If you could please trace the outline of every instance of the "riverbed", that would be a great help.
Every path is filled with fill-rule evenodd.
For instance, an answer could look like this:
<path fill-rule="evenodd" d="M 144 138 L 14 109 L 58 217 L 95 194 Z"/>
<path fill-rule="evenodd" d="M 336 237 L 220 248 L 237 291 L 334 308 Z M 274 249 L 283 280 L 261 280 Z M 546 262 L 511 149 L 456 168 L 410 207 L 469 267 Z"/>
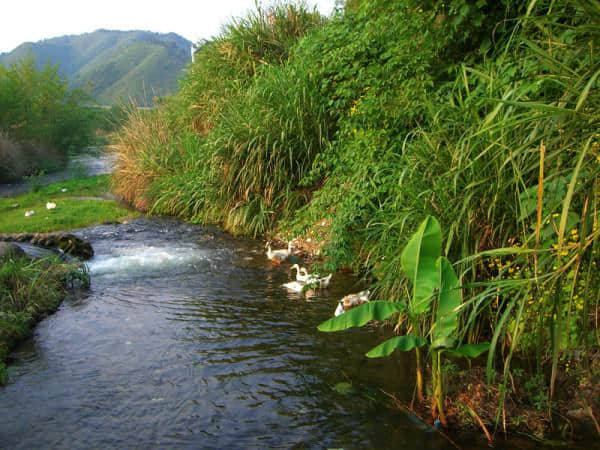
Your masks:
<path fill-rule="evenodd" d="M 363 287 L 353 276 L 335 273 L 330 287 L 308 298 L 288 292 L 281 285 L 291 279 L 289 265 L 273 266 L 265 257 L 262 242 L 234 238 L 214 228 L 198 227 L 170 219 L 141 219 L 125 224 L 96 226 L 76 232 L 91 242 L 97 252 L 89 264 L 91 288 L 66 300 L 58 312 L 39 323 L 33 338 L 15 352 L 8 385 L 0 388 L 0 447 L 7 448 L 405 448 L 449 449 L 448 441 L 400 411 L 387 407 L 381 388 L 410 400 L 414 383 L 411 355 L 399 354 L 387 359 L 367 359 L 364 353 L 390 335 L 388 331 L 373 327 L 332 334 L 317 332 L 316 325 L 331 316 L 340 297 Z M 461 448 L 487 448 L 483 436 L 475 434 L 460 441 Z M 525 442 L 498 445 L 498 448 L 526 448 Z"/>

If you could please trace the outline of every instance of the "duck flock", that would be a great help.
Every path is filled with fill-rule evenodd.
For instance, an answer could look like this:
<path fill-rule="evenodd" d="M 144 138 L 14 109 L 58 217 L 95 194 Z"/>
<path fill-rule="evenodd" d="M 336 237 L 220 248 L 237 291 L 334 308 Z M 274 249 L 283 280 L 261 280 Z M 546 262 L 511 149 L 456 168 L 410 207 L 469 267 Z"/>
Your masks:
<path fill-rule="evenodd" d="M 296 271 L 295 280 L 283 284 L 282 286 L 291 291 L 297 293 L 303 293 L 311 290 L 328 288 L 333 275 L 332 273 L 324 277 L 317 274 L 310 274 L 305 267 L 301 267 L 297 264 L 293 264 L 290 269 Z M 365 290 L 354 294 L 350 294 L 342 298 L 338 303 L 334 315 L 339 316 L 348 310 L 361 305 L 369 301 L 370 290 Z M 287 249 L 272 249 L 270 243 L 266 244 L 267 251 L 266 254 L 269 260 L 276 264 L 280 264 L 287 260 L 292 256 L 293 243 L 289 241 Z"/>

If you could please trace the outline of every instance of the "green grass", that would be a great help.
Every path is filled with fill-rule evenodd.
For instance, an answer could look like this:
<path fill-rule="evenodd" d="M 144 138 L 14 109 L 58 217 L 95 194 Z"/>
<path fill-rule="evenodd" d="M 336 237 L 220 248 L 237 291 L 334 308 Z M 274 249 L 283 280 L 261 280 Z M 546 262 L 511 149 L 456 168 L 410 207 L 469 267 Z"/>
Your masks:
<path fill-rule="evenodd" d="M 84 265 L 66 264 L 55 257 L 32 260 L 21 258 L 11 259 L 0 264 L 0 385 L 6 381 L 6 369 L 5 360 L 9 353 L 20 342 L 30 336 L 34 325 L 46 316 L 56 311 L 66 292 L 66 288 L 76 280 L 80 280 L 84 286 L 89 284 L 89 277 Z"/>
<path fill-rule="evenodd" d="M 109 175 L 100 175 L 91 177 L 69 180 L 45 186 L 37 191 L 15 197 L 0 199 L 0 232 L 4 233 L 15 232 L 45 232 L 78 228 L 87 226 L 106 221 L 117 221 L 137 216 L 137 213 L 121 205 L 107 196 L 109 189 Z M 46 210 L 46 202 L 54 202 L 57 206 L 52 210 Z M 25 217 L 25 211 L 34 210 L 35 214 L 29 217 Z M 61 191 L 66 188 L 66 192 Z"/>

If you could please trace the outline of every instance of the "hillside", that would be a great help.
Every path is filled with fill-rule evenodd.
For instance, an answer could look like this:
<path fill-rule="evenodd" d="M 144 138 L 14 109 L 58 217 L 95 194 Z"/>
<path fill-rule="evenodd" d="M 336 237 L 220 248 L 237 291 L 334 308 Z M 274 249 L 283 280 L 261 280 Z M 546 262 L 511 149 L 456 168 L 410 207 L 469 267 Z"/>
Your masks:
<path fill-rule="evenodd" d="M 29 56 L 33 56 L 39 67 L 49 63 L 58 65 L 60 73 L 68 79 L 73 87 L 86 88 L 100 103 L 113 104 L 122 99 L 134 98 L 141 106 L 150 104 L 154 96 L 169 94 L 175 90 L 179 74 L 190 58 L 190 50 L 191 42 L 174 33 L 162 34 L 145 31 L 128 31 L 98 30 L 91 33 L 53 38 L 33 43 L 25 43 L 8 53 L 0 54 L 0 64 L 7 66 Z"/>

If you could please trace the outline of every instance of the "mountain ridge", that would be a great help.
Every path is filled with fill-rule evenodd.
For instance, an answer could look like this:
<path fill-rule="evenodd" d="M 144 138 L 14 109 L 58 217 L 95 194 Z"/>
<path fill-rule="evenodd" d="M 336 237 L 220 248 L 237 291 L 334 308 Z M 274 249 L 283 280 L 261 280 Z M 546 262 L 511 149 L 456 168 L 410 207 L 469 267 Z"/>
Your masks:
<path fill-rule="evenodd" d="M 173 92 L 177 86 L 177 80 L 183 69 L 190 60 L 190 49 L 192 42 L 175 33 L 159 33 L 143 30 L 117 30 L 99 29 L 92 32 L 75 35 L 65 35 L 34 42 L 23 43 L 10 52 L 0 54 L 0 64 L 8 66 L 30 56 L 34 58 L 39 68 L 49 63 L 58 65 L 60 74 L 69 80 L 71 87 L 86 89 L 100 104 L 112 104 L 132 100 L 140 105 L 151 105 L 153 97 L 167 95 Z"/>

